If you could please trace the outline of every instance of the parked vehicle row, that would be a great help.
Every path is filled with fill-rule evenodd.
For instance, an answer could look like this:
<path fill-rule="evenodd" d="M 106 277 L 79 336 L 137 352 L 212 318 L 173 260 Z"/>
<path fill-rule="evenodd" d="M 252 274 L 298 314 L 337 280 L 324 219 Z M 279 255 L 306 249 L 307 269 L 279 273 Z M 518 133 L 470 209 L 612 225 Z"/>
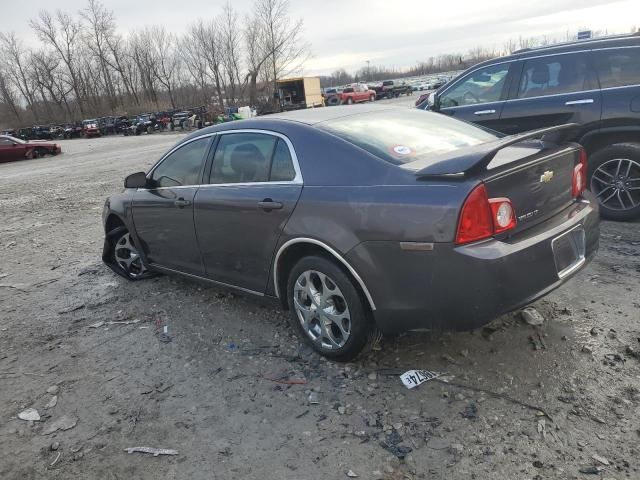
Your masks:
<path fill-rule="evenodd" d="M 506 134 L 513 134 L 564 123 L 576 123 L 571 139 L 583 145 L 588 156 L 588 184 L 600 203 L 600 211 L 604 217 L 619 220 L 628 220 L 640 217 L 640 34 L 586 40 L 519 51 L 510 56 L 497 58 L 474 66 L 427 98 L 419 107 L 478 124 Z"/>

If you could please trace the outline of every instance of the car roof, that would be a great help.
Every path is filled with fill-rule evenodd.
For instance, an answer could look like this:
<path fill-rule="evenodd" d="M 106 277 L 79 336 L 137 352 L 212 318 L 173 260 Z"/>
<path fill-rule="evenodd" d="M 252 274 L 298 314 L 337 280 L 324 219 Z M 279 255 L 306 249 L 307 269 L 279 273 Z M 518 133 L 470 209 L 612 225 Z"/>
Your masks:
<path fill-rule="evenodd" d="M 311 125 L 327 121 L 360 114 L 390 110 L 396 110 L 405 109 L 401 107 L 371 104 L 363 104 L 359 105 L 350 105 L 303 109 L 286 112 L 266 115 L 255 120 L 288 120 Z"/>
<path fill-rule="evenodd" d="M 497 57 L 477 64 L 465 70 L 465 72 L 482 66 L 495 64 L 497 62 L 505 62 L 539 56 L 606 48 L 611 48 L 633 46 L 640 46 L 640 33 L 629 34 L 573 41 L 532 48 L 528 48 L 515 51 L 513 54 L 502 57 Z"/>

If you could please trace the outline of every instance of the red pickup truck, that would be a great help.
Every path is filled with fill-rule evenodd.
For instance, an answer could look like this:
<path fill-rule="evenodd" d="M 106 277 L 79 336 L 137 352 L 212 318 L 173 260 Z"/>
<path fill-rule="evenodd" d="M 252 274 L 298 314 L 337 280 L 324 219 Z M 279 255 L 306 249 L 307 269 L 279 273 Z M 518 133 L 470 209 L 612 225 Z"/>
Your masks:
<path fill-rule="evenodd" d="M 376 98 L 376 91 L 370 90 L 366 84 L 353 84 L 343 89 L 340 95 L 341 104 L 350 104 L 369 101 L 374 101 Z"/>

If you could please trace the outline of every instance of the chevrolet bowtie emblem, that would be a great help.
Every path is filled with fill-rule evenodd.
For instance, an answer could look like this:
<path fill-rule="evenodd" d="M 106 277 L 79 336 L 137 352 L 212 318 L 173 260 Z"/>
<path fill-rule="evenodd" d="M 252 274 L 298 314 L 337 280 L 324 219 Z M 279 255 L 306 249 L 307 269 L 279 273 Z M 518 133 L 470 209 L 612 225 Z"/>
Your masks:
<path fill-rule="evenodd" d="M 554 176 L 554 172 L 549 170 L 550 171 L 545 171 L 540 177 L 540 183 L 546 183 L 550 181 L 553 177 Z"/>

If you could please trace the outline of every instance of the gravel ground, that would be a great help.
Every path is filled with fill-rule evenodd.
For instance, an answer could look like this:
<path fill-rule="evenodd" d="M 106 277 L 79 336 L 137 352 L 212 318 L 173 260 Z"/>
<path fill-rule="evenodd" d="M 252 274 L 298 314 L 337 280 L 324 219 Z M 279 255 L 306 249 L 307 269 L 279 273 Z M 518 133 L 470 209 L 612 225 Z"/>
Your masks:
<path fill-rule="evenodd" d="M 466 333 L 412 333 L 382 341 L 370 355 L 355 364 L 329 363 L 298 343 L 283 312 L 270 303 L 167 276 L 131 283 L 113 274 L 99 262 L 103 235 L 100 216 L 105 196 L 120 189 L 125 175 L 148 167 L 179 135 L 159 135 L 63 141 L 63 156 L 0 165 L 0 479 L 156 479 L 338 479 L 356 475 L 364 479 L 541 479 L 640 478 L 640 323 L 640 234 L 637 223 L 602 223 L 601 251 L 595 261 L 564 287 L 535 305 L 546 321 L 540 326 L 527 325 L 518 315 L 506 315 L 482 330 Z M 397 374 L 415 368 L 447 373 L 410 391 L 401 384 Z M 177 456 L 125 452 L 132 447 L 153 447 L 177 450 Z M 17 416 L 30 407 L 38 411 L 40 421 L 21 420 Z M 164 344 L 158 333 L 166 326 L 173 341 Z"/>

